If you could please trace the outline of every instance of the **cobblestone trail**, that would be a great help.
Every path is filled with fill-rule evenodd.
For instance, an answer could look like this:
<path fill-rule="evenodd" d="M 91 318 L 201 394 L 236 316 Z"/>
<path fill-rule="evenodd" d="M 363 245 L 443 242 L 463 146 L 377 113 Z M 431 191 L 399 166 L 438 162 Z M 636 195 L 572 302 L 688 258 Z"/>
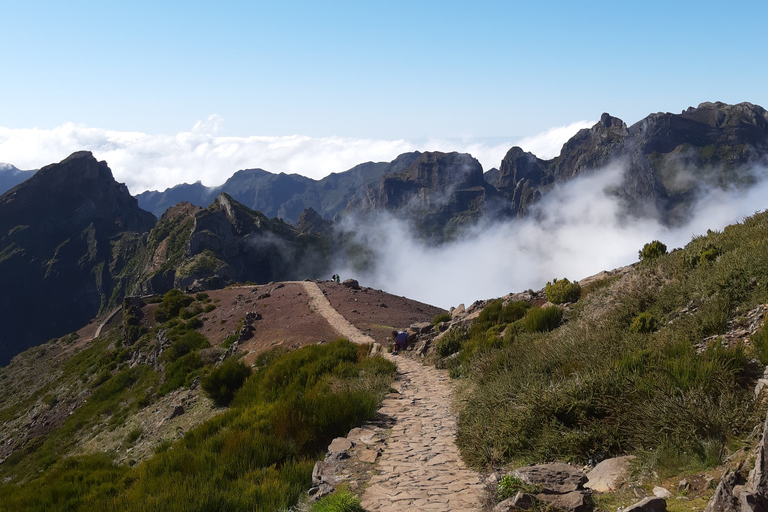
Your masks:
<path fill-rule="evenodd" d="M 452 387 L 447 373 L 402 356 L 396 358 L 384 352 L 384 356 L 398 364 L 398 376 L 394 386 L 398 391 L 387 396 L 378 412 L 393 419 L 395 423 L 386 441 L 374 475 L 362 498 L 362 506 L 369 511 L 478 511 L 483 485 L 478 474 L 467 469 L 460 457 L 454 441 L 456 430 L 456 416 L 450 411 Z M 372 343 L 373 339 L 364 335 L 333 308 L 315 283 L 304 282 L 312 309 L 324 316 L 339 334 L 357 343 Z"/>

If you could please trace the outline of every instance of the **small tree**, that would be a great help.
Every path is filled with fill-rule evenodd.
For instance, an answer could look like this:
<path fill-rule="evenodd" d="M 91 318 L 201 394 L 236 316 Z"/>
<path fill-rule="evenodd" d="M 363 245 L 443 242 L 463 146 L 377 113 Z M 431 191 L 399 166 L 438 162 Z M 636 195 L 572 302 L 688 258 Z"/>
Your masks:
<path fill-rule="evenodd" d="M 548 282 L 545 288 L 545 293 L 548 300 L 555 304 L 559 304 L 578 301 L 581 293 L 581 286 L 576 282 L 570 282 L 567 278 L 562 280 L 555 279 L 551 282 Z"/>
<path fill-rule="evenodd" d="M 653 260 L 663 255 L 667 254 L 667 249 L 666 245 L 661 242 L 657 240 L 652 241 L 652 242 L 645 244 L 639 252 L 639 259 L 644 262 Z"/>

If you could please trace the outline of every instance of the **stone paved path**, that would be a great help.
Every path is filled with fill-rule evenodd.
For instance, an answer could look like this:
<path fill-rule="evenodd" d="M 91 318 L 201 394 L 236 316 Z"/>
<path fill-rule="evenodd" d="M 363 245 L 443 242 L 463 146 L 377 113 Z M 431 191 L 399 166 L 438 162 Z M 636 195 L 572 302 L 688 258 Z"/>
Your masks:
<path fill-rule="evenodd" d="M 402 356 L 393 356 L 383 352 L 383 356 L 398 364 L 398 377 L 393 387 L 400 389 L 386 397 L 379 412 L 395 421 L 377 465 L 377 470 L 362 498 L 362 506 L 369 511 L 475 511 L 480 509 L 479 503 L 483 485 L 477 473 L 468 470 L 461 459 L 454 441 L 456 430 L 456 416 L 450 411 L 452 387 L 447 373 Z M 373 343 L 372 339 L 359 331 L 332 307 L 315 283 L 303 282 L 310 299 L 310 308 L 324 316 L 339 334 L 357 343 Z"/>

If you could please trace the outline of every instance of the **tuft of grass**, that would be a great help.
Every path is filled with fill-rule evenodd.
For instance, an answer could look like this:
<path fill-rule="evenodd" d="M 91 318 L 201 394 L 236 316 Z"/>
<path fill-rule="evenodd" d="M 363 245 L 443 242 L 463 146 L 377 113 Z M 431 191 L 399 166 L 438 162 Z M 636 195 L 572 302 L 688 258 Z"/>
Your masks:
<path fill-rule="evenodd" d="M 558 306 L 549 306 L 545 308 L 532 307 L 528 310 L 522 320 L 522 325 L 527 331 L 532 333 L 552 331 L 560 325 L 563 317 L 563 312 Z"/>
<path fill-rule="evenodd" d="M 359 499 L 350 492 L 346 490 L 340 490 L 313 503 L 310 508 L 311 512 L 365 512 L 365 510 L 361 505 Z"/>
<path fill-rule="evenodd" d="M 497 496 L 499 501 L 503 501 L 514 496 L 519 492 L 531 494 L 540 494 L 544 489 L 540 486 L 526 483 L 521 479 L 514 475 L 506 475 L 500 479 L 497 488 Z"/>

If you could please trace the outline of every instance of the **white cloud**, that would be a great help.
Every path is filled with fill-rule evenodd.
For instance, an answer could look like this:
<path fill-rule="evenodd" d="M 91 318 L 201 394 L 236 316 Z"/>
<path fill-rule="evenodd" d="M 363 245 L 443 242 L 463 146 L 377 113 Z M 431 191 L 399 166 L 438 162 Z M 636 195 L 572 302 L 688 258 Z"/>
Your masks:
<path fill-rule="evenodd" d="M 565 126 L 552 128 L 542 133 L 532 136 L 524 138 L 516 143 L 518 146 L 542 159 L 550 159 L 559 155 L 563 145 L 581 129 L 589 128 L 596 123 L 593 121 L 578 121 Z"/>
<path fill-rule="evenodd" d="M 651 218 L 629 218 L 622 214 L 616 195 L 604 192 L 621 182 L 623 170 L 615 166 L 587 176 L 582 176 L 553 188 L 535 208 L 535 212 L 525 219 L 482 226 L 458 241 L 438 247 L 427 247 L 415 238 L 404 222 L 389 216 L 362 225 L 358 220 L 355 228 L 361 240 L 375 251 L 378 264 L 374 272 L 356 274 L 350 269 L 340 270 L 343 276 L 353 275 L 363 284 L 446 308 L 529 289 L 540 289 L 554 278 L 580 279 L 635 262 L 640 248 L 649 241 L 659 239 L 671 248 L 685 245 L 694 234 L 703 234 L 708 229 L 720 229 L 768 206 L 768 182 L 764 179 L 746 192 L 711 190 L 697 202 L 689 223 L 671 230 Z M 757 176 L 766 177 L 766 170 L 758 170 Z"/>
<path fill-rule="evenodd" d="M 472 154 L 482 163 L 485 170 L 498 166 L 514 140 L 491 140 L 431 139 L 423 141 L 362 139 L 335 137 L 318 138 L 299 135 L 234 137 L 218 135 L 224 119 L 214 114 L 206 120 L 197 122 L 190 131 L 176 134 L 151 135 L 139 132 L 122 132 L 68 123 L 52 129 L 12 129 L 0 127 L 0 162 L 7 162 L 21 169 L 32 169 L 60 161 L 77 150 L 91 150 L 97 158 L 108 162 L 117 180 L 126 183 L 133 194 L 148 190 L 162 190 L 180 183 L 200 181 L 209 186 L 219 185 L 239 169 L 259 167 L 274 173 L 297 173 L 316 179 L 322 178 L 332 172 L 342 172 L 365 161 L 390 161 L 402 153 L 412 151 L 458 151 Z M 524 139 L 526 150 L 549 151 L 553 145 L 560 145 L 582 125 L 576 123 L 566 127 L 554 128 L 540 135 Z"/>

